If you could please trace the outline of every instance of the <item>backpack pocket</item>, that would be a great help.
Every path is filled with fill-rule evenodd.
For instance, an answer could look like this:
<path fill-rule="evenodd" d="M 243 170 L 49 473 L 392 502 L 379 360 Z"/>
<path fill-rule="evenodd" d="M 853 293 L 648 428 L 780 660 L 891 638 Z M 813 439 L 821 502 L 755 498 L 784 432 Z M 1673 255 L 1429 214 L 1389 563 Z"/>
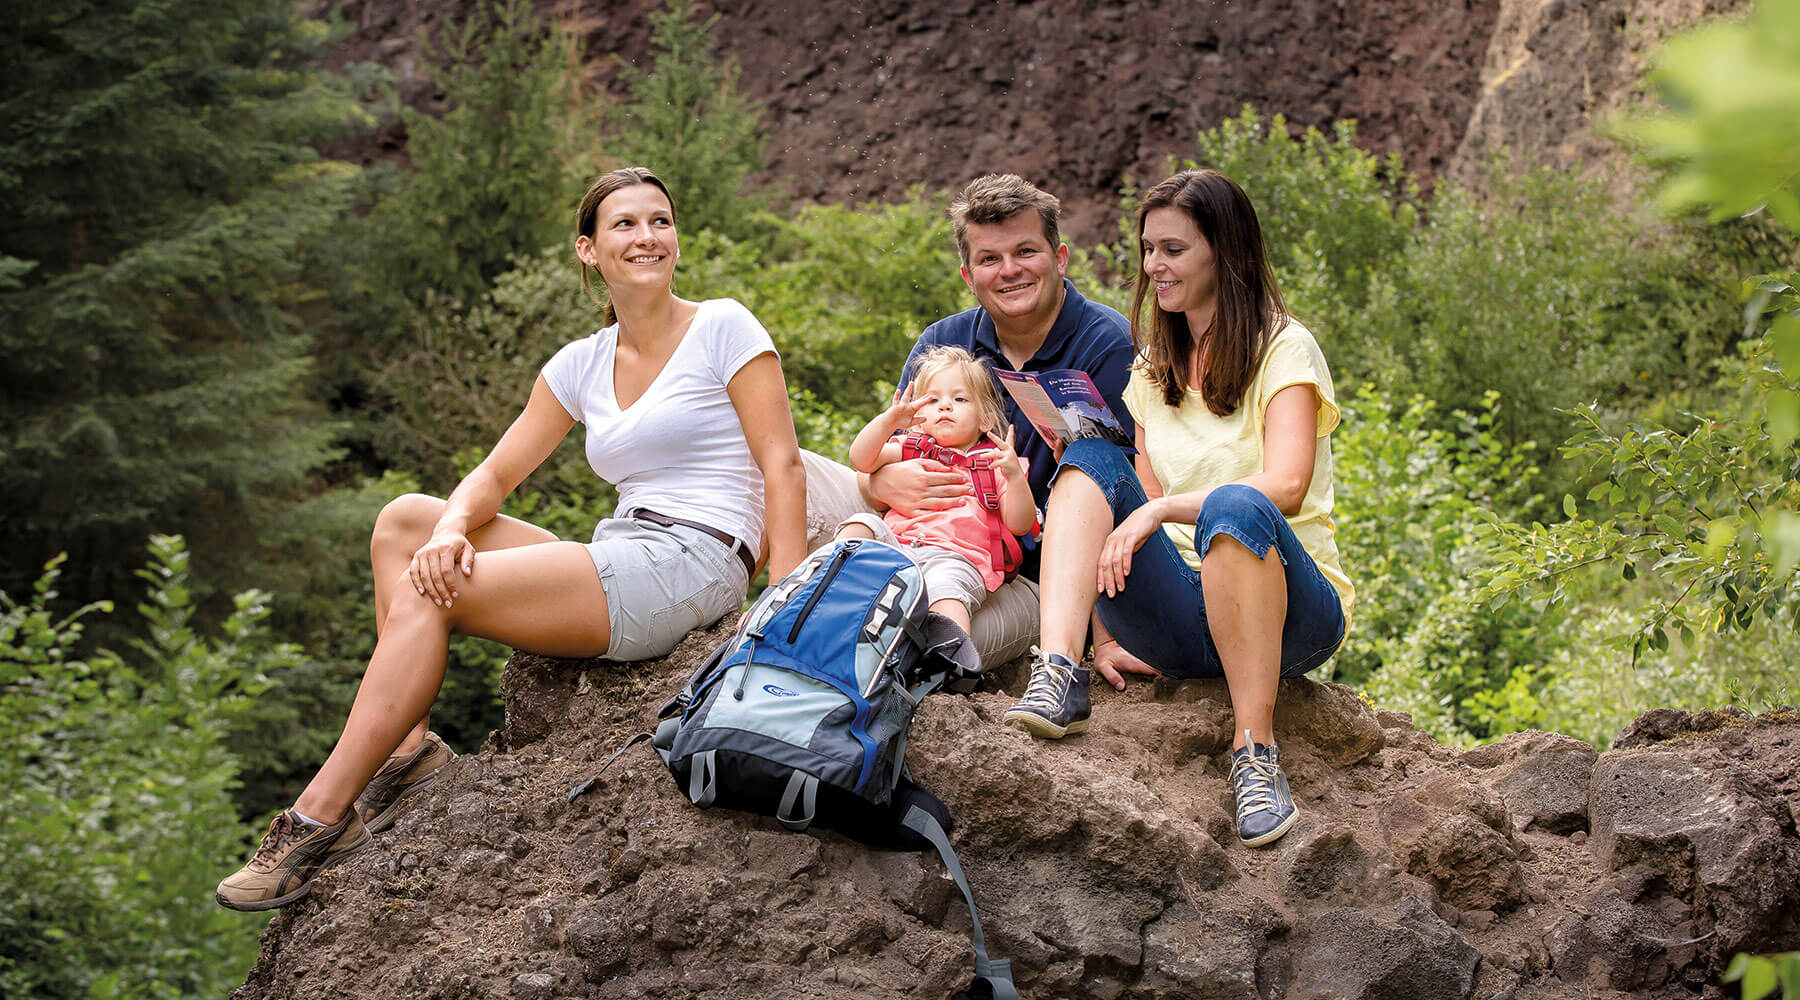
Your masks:
<path fill-rule="evenodd" d="M 706 727 L 728 728 L 755 733 L 798 747 L 811 747 L 819 727 L 833 712 L 851 703 L 840 690 L 825 681 L 788 670 L 756 663 L 729 668 L 720 680 L 720 696 L 713 703 L 705 719 Z M 744 697 L 740 700 L 732 696 L 741 677 Z"/>

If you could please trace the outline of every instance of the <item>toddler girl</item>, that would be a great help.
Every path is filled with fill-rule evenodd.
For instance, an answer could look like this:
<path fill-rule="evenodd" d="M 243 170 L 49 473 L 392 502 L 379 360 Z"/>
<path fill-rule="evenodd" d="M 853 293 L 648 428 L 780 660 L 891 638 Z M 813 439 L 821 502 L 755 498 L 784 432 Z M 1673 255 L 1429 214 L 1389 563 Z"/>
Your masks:
<path fill-rule="evenodd" d="M 882 518 L 860 513 L 844 520 L 836 538 L 871 538 L 898 546 L 921 568 L 933 609 L 968 631 L 973 610 L 1005 581 L 999 547 L 1009 540 L 999 530 L 1017 537 L 1036 527 L 1036 515 L 1023 461 L 1014 450 L 1012 426 L 1005 416 L 995 379 L 968 351 L 957 347 L 937 347 L 920 356 L 914 380 L 888 410 L 875 417 L 858 435 L 850 449 L 851 465 L 864 474 L 917 453 L 965 470 L 975 484 L 975 463 L 992 469 L 999 510 L 991 512 L 982 503 L 980 488 L 930 509 L 904 510 L 892 507 Z M 1001 425 L 1008 429 L 1004 441 L 994 433 Z"/>

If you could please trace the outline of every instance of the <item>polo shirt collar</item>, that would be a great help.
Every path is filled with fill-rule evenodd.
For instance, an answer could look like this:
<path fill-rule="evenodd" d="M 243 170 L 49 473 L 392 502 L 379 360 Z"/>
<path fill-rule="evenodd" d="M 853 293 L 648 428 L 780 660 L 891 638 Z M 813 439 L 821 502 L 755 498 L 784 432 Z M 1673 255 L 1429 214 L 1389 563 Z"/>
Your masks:
<path fill-rule="evenodd" d="M 1034 361 L 1049 361 L 1061 354 L 1064 344 L 1079 326 L 1087 301 L 1076 289 L 1071 280 L 1063 277 L 1064 302 L 1044 341 L 1026 365 Z M 990 315 L 979 308 L 974 334 L 975 343 L 996 359 L 1006 360 L 998 344 L 995 326 Z"/>

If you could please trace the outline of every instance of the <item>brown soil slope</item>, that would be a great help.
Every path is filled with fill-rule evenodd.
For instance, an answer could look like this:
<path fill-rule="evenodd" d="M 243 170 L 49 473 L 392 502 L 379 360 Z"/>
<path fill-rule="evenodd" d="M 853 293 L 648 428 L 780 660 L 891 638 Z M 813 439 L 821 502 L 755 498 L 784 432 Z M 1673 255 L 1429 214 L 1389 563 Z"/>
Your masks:
<path fill-rule="evenodd" d="M 976 888 L 993 952 L 1013 961 L 1023 996 L 1042 998 L 1529 998 L 1718 996 L 1717 976 L 1733 952 L 1800 947 L 1800 714 L 1651 713 L 1605 755 L 1567 737 L 1528 732 L 1477 750 L 1454 752 L 1413 730 L 1402 716 L 1377 716 L 1346 687 L 1288 681 L 1276 723 L 1304 819 L 1273 849 L 1245 850 L 1232 836 L 1225 762 L 1231 734 L 1219 682 L 1160 683 L 1099 695 L 1093 731 L 1052 745 L 996 724 L 1011 695 L 932 696 L 915 725 L 908 758 L 921 783 L 944 797 L 958 823 L 953 836 Z M 787 834 L 771 819 L 690 806 L 646 747 L 631 751 L 593 792 L 571 804 L 564 793 L 652 717 L 726 628 L 694 635 L 668 660 L 623 668 L 516 656 L 505 676 L 509 730 L 459 761 L 362 857 L 324 876 L 319 891 L 273 920 L 241 998 L 943 998 L 964 988 L 971 970 L 966 914 L 935 857 L 872 851 L 832 834 Z"/>
<path fill-rule="evenodd" d="M 702 14 L 717 13 L 720 51 L 741 66 L 740 89 L 763 107 L 773 169 L 796 201 L 890 200 L 914 184 L 945 188 L 986 170 L 1015 170 L 1057 191 L 1070 208 L 1069 233 L 1084 246 L 1110 237 L 1121 182 L 1156 180 L 1170 155 L 1191 155 L 1193 135 L 1250 105 L 1284 114 L 1298 127 L 1356 118 L 1365 147 L 1402 154 L 1409 169 L 1428 183 L 1443 171 L 1470 180 L 1490 151 L 1504 146 L 1564 168 L 1611 173 L 1625 165 L 1625 154 L 1596 132 L 1608 115 L 1643 98 L 1641 78 L 1659 41 L 1703 18 L 1742 7 L 1741 0 L 1491 0 L 1250 3 L 1210 0 L 1189 3 L 955 0 L 934 4 L 889 0 L 836 4 L 752 0 L 697 5 Z M 342 60 L 378 60 L 397 73 L 405 100 L 429 108 L 439 101 L 418 40 L 468 15 L 472 0 L 312 0 L 354 28 L 338 50 Z M 644 64 L 657 0 L 542 0 L 542 6 L 577 25 L 587 45 L 587 70 L 598 86 L 616 88 L 617 60 Z M 368 158 L 400 149 L 405 137 L 393 126 L 360 149 Z"/>
<path fill-rule="evenodd" d="M 763 106 L 774 175 L 800 200 L 890 199 L 916 183 L 945 188 L 989 169 L 1017 171 L 1063 194 L 1071 209 L 1071 233 L 1088 243 L 1106 236 L 1122 179 L 1155 180 L 1170 154 L 1190 155 L 1193 135 L 1252 104 L 1305 125 L 1357 118 L 1369 148 L 1402 153 L 1411 167 L 1429 176 L 1443 167 L 1461 142 L 1479 91 L 1480 71 L 1501 4 L 1498 0 L 1241 3 L 1209 1 L 1192 3 L 953 0 L 935 4 L 882 0 L 845 4 L 752 1 L 701 6 L 720 15 L 715 31 L 723 53 L 741 65 L 740 89 Z M 467 15 L 467 0 L 354 0 L 324 4 L 356 29 L 341 49 L 344 59 L 378 59 L 395 70 L 407 101 L 429 106 L 435 98 L 417 39 Z M 616 76 L 614 56 L 638 62 L 649 54 L 650 17 L 662 0 L 550 4 L 581 24 L 592 74 L 604 86 Z"/>

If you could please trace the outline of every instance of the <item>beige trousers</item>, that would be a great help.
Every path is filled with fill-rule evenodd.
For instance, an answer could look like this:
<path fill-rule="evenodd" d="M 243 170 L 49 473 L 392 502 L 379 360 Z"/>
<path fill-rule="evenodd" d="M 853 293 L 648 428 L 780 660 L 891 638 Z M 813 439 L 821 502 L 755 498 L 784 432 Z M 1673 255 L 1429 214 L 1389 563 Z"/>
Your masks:
<path fill-rule="evenodd" d="M 1037 583 L 1022 576 L 1008 582 L 985 599 L 972 618 L 972 637 L 986 669 L 992 669 L 1026 654 L 1039 635 Z M 801 455 L 806 474 L 808 552 L 830 542 L 840 524 L 853 513 L 874 512 L 862 498 L 855 470 L 811 452 L 802 450 Z"/>

